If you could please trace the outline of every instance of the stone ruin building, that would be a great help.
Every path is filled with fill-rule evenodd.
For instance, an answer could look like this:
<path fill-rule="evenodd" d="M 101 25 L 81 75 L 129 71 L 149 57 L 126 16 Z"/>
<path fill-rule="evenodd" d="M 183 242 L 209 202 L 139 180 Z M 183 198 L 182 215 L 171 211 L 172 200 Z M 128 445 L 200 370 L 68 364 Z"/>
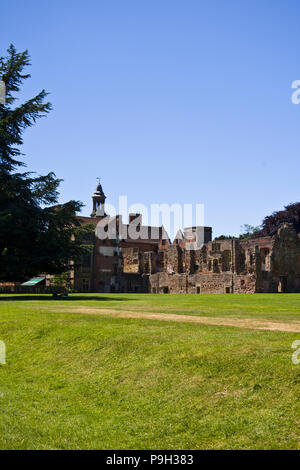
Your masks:
<path fill-rule="evenodd" d="M 92 246 L 91 254 L 84 257 L 80 266 L 76 266 L 72 280 L 75 290 L 82 292 L 124 292 L 147 293 L 255 293 L 278 292 L 300 292 L 300 238 L 291 224 L 283 224 L 274 236 L 240 240 L 236 239 L 212 240 L 212 229 L 208 227 L 189 228 L 177 234 L 173 243 L 169 238 L 163 227 L 143 226 L 141 214 L 129 214 L 129 224 L 123 224 L 121 216 L 109 217 L 105 214 L 105 196 L 100 182 L 93 196 L 93 210 L 90 218 L 79 216 L 80 224 L 95 223 L 98 229 L 107 230 L 110 225 L 114 226 L 115 236 L 111 239 L 98 238 L 96 230 L 86 242 Z M 197 230 L 203 233 L 203 243 L 191 250 L 192 236 Z M 134 226 L 140 233 L 138 240 L 131 237 L 129 229 Z"/>

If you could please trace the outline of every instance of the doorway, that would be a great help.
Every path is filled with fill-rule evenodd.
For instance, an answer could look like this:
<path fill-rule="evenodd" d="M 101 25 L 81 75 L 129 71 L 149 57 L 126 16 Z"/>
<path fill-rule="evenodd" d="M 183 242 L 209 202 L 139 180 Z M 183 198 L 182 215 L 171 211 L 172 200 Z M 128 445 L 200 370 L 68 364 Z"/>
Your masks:
<path fill-rule="evenodd" d="M 278 292 L 284 293 L 288 292 L 288 287 L 287 276 L 280 276 L 280 279 L 278 287 Z"/>

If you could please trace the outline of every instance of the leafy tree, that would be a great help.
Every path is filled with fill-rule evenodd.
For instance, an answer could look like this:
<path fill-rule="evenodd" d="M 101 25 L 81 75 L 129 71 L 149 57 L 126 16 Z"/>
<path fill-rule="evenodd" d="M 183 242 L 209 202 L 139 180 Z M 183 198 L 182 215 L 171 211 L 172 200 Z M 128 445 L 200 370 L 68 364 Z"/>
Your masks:
<path fill-rule="evenodd" d="M 259 233 L 260 229 L 260 226 L 256 227 L 246 224 L 245 224 L 240 227 L 241 233 L 239 236 L 240 237 L 236 237 L 231 235 L 221 235 L 215 238 L 215 240 L 223 240 L 238 239 L 236 238 L 242 239 L 246 239 L 255 236 Z"/>
<path fill-rule="evenodd" d="M 214 241 L 215 240 L 228 240 L 236 238 L 236 237 L 229 235 L 222 235 L 215 237 Z"/>
<path fill-rule="evenodd" d="M 59 274 L 54 275 L 52 279 L 53 285 L 56 287 L 69 287 L 71 282 L 70 271 L 66 271 L 66 272 Z"/>
<path fill-rule="evenodd" d="M 4 81 L 6 86 L 6 104 L 0 104 L 0 281 L 20 281 L 43 272 L 51 274 L 66 272 L 69 268 L 69 259 L 78 260 L 81 256 L 84 249 L 81 238 L 85 229 L 81 229 L 75 237 L 76 227 L 80 226 L 75 214 L 82 208 L 81 202 L 72 200 L 64 204 L 57 205 L 59 180 L 52 172 L 43 176 L 20 171 L 25 165 L 22 159 L 23 155 L 20 148 L 23 142 L 22 136 L 25 129 L 35 124 L 38 118 L 46 115 L 51 109 L 51 104 L 46 101 L 47 94 L 44 89 L 34 97 L 15 107 L 16 95 L 20 90 L 21 84 L 31 76 L 23 71 L 30 65 L 30 59 L 27 51 L 18 53 L 13 45 L 9 46 L 6 57 L 0 57 L 0 80 Z"/>
<path fill-rule="evenodd" d="M 259 234 L 263 236 L 274 235 L 283 223 L 289 223 L 293 225 L 297 233 L 300 233 L 300 202 L 295 202 L 297 203 L 292 203 L 284 207 L 284 210 L 274 212 L 270 215 L 265 217 L 262 224 L 262 228 Z"/>
<path fill-rule="evenodd" d="M 259 233 L 261 227 L 259 226 L 255 227 L 248 224 L 245 224 L 241 226 L 241 233 L 239 237 L 241 239 L 245 239 L 257 236 Z"/>

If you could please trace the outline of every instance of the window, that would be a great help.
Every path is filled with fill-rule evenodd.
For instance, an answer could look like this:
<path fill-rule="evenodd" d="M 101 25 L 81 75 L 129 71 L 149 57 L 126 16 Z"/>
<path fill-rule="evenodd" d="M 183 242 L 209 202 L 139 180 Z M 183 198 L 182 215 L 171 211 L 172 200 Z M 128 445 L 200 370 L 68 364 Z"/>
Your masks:
<path fill-rule="evenodd" d="M 98 292 L 105 292 L 105 283 L 102 281 L 100 281 L 99 284 Z"/>
<path fill-rule="evenodd" d="M 91 254 L 88 254 L 84 256 L 82 260 L 82 267 L 85 268 L 90 268 L 91 264 Z"/>
<path fill-rule="evenodd" d="M 213 271 L 214 273 L 218 273 L 219 271 L 219 267 L 218 260 L 216 259 L 214 259 L 213 264 Z"/>
<path fill-rule="evenodd" d="M 261 261 L 261 267 L 262 271 L 268 271 L 270 268 L 270 259 L 269 255 L 270 251 L 269 248 L 262 248 L 260 249 Z"/>
<path fill-rule="evenodd" d="M 82 279 L 82 290 L 85 291 L 89 291 L 89 280 L 87 279 Z"/>
<path fill-rule="evenodd" d="M 224 250 L 222 256 L 222 270 L 225 271 L 229 271 L 231 266 L 231 251 L 229 250 Z"/>
<path fill-rule="evenodd" d="M 280 279 L 278 288 L 278 292 L 284 293 L 288 292 L 288 283 L 287 276 L 280 276 Z"/>

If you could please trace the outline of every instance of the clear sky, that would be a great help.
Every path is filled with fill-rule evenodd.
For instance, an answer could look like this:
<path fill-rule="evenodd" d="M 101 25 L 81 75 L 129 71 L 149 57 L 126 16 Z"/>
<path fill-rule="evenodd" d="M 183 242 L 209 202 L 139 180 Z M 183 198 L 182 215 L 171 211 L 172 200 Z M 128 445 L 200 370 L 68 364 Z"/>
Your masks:
<path fill-rule="evenodd" d="M 28 168 L 42 174 L 53 170 L 62 179 L 60 201 L 78 199 L 87 204 L 82 213 L 88 215 L 91 211 L 90 197 L 99 175 L 109 203 L 117 204 L 118 195 L 127 195 L 129 203 L 205 203 L 205 223 L 212 226 L 214 235 L 239 233 L 241 224 L 259 225 L 264 216 L 288 203 L 299 201 L 299 169 L 300 107 L 291 103 L 291 82 L 300 78 L 299 29 L 300 0 L 57 0 L 47 1 L 17 0 L 1 3 L 0 54 L 4 55 L 11 41 L 19 51 L 27 48 L 32 56 L 31 78 L 26 82 L 23 97 L 29 98 L 44 88 L 51 93 L 50 98 L 54 108 L 50 115 L 26 132 L 24 149 Z"/>

